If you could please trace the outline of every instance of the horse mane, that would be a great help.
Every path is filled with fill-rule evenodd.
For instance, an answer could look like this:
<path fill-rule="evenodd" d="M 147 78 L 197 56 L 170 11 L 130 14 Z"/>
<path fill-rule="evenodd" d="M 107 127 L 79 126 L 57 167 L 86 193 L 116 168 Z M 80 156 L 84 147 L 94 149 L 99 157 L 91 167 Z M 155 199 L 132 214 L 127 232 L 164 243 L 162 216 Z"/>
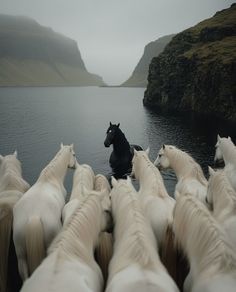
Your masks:
<path fill-rule="evenodd" d="M 225 174 L 224 170 L 220 170 L 215 173 L 215 174 L 210 176 L 209 183 L 209 187 L 212 187 L 214 190 L 214 194 L 218 193 L 219 194 L 219 198 L 221 198 L 224 200 L 226 196 L 230 200 L 230 204 L 229 205 L 234 209 L 236 209 L 236 193 L 235 191 L 228 180 L 227 176 Z"/>
<path fill-rule="evenodd" d="M 117 126 L 116 131 L 115 141 L 118 141 L 119 146 L 122 147 L 123 150 L 125 148 L 130 150 L 130 145 L 125 135 L 119 127 L 118 128 Z"/>
<path fill-rule="evenodd" d="M 110 186 L 110 185 L 107 179 L 104 175 L 100 174 L 98 174 L 95 176 L 95 180 L 94 185 L 96 186 L 94 186 L 96 191 L 101 191 L 102 189 L 106 189 L 109 193 L 111 189 Z"/>
<path fill-rule="evenodd" d="M 22 173 L 21 164 L 19 160 L 15 157 L 10 157 L 14 155 L 8 155 L 4 157 L 0 168 L 1 168 L 0 173 L 1 173 L 0 180 L 0 191 L 9 190 L 17 190 L 23 193 L 27 191 L 30 187 L 28 183 L 22 178 Z"/>
<path fill-rule="evenodd" d="M 93 250 L 88 249 L 92 243 L 91 248 L 94 248 L 97 240 L 101 225 L 98 219 L 99 215 L 102 216 L 102 209 L 100 201 L 99 196 L 96 192 L 91 192 L 91 194 L 81 201 L 78 207 L 73 214 L 68 222 L 52 243 L 48 250 L 48 255 L 56 251 L 60 252 L 61 251 L 65 256 L 73 259 L 77 257 L 83 260 L 87 263 L 90 264 L 93 259 Z"/>
<path fill-rule="evenodd" d="M 180 243 L 190 259 L 193 258 L 194 262 L 198 261 L 198 272 L 202 272 L 210 267 L 215 266 L 218 272 L 228 272 L 233 269 L 236 270 L 236 256 L 231 246 L 227 240 L 226 235 L 212 215 L 202 203 L 190 194 L 186 194 L 179 197 L 174 210 L 174 228 L 177 242 Z"/>
<path fill-rule="evenodd" d="M 136 263 L 143 268 L 153 269 L 158 266 L 159 261 L 157 250 L 157 244 L 152 230 L 144 214 L 139 200 L 138 195 L 134 189 L 122 183 L 116 193 L 114 195 L 114 187 L 113 190 L 113 209 L 115 221 L 115 233 L 114 254 L 110 265 L 109 276 L 110 280 L 117 273 L 131 264 Z"/>
<path fill-rule="evenodd" d="M 60 157 L 64 154 L 64 151 L 69 149 L 69 146 L 65 145 L 56 153 L 56 154 L 53 159 L 49 162 L 43 170 L 42 170 L 38 179 L 39 180 L 44 179 L 42 178 L 47 179 L 53 178 L 57 175 L 55 175 L 55 171 L 58 167 L 58 161 Z"/>
<path fill-rule="evenodd" d="M 149 169 L 153 172 L 156 184 L 159 186 L 158 192 L 158 196 L 164 198 L 167 196 L 169 196 L 166 190 L 163 179 L 160 173 L 160 172 L 150 160 L 148 157 L 148 156 L 145 151 L 138 151 L 136 155 L 141 158 L 142 157 L 146 164 L 148 169 Z M 156 189 L 151 193 L 154 195 L 156 194 Z M 147 171 L 145 170 L 144 170 L 145 172 Z"/>
<path fill-rule="evenodd" d="M 202 185 L 207 186 L 207 181 L 200 166 L 195 160 L 192 156 L 185 151 L 183 151 L 176 147 L 172 145 L 165 145 L 165 153 L 172 158 L 175 162 L 176 163 L 180 162 L 184 164 L 188 164 L 187 163 L 191 166 L 191 172 L 189 172 L 189 174 L 196 178 Z M 181 159 L 178 158 L 182 157 L 181 158 Z"/>
<path fill-rule="evenodd" d="M 85 192 L 87 197 L 87 193 L 85 189 L 90 190 L 92 190 L 94 187 L 94 181 L 95 177 L 94 173 L 92 169 L 89 165 L 85 164 L 79 165 L 77 162 L 77 166 L 76 169 L 74 173 L 73 184 L 71 196 L 71 199 L 77 197 L 84 196 L 84 194 Z M 89 172 L 89 176 L 88 178 L 88 174 Z M 90 180 L 91 178 L 91 182 Z"/>

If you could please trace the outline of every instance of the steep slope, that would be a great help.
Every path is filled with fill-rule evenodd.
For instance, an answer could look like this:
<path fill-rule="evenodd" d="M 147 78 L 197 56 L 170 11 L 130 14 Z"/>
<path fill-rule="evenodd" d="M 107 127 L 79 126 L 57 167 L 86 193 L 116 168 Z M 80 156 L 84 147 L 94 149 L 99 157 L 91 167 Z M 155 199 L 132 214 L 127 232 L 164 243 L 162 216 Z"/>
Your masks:
<path fill-rule="evenodd" d="M 195 26 L 177 34 L 165 49 L 162 54 L 152 60 L 149 70 L 148 80 L 148 84 L 143 101 L 145 105 L 154 106 L 165 110 L 184 111 L 192 111 L 203 114 L 211 114 L 232 121 L 236 121 L 236 20 L 236 3 L 229 8 L 218 12 L 211 18 L 199 23 Z"/>
<path fill-rule="evenodd" d="M 4 15 L 0 15 L 0 86 L 49 86 L 62 85 L 66 86 L 71 85 L 100 85 L 104 84 L 101 77 L 94 74 L 89 73 L 86 69 L 75 41 L 55 32 L 51 29 L 40 25 L 35 21 L 26 17 Z"/>
<path fill-rule="evenodd" d="M 173 33 L 172 35 L 168 35 L 160 38 L 146 45 L 144 51 L 143 55 L 134 70 L 130 78 L 121 85 L 121 86 L 128 87 L 146 87 L 147 85 L 147 80 L 149 65 L 153 57 L 155 57 L 159 55 L 164 49 L 166 45 L 170 42 L 174 35 Z"/>

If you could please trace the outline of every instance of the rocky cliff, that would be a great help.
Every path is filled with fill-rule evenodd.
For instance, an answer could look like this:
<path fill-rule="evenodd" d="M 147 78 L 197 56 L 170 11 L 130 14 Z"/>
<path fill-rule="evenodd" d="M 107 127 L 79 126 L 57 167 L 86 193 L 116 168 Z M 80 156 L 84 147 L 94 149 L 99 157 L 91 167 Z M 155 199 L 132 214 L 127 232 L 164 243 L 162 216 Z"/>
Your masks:
<path fill-rule="evenodd" d="M 140 60 L 134 70 L 130 78 L 122 84 L 121 85 L 121 86 L 128 87 L 146 87 L 147 85 L 147 81 L 149 65 L 153 57 L 155 57 L 159 55 L 164 49 L 166 45 L 170 42 L 174 35 L 173 33 L 172 35 L 168 35 L 160 38 L 150 43 L 145 46 L 144 52 Z"/>
<path fill-rule="evenodd" d="M 0 86 L 68 86 L 72 85 L 76 86 L 99 85 L 104 85 L 102 78 L 97 75 L 88 72 L 81 57 L 77 44 L 75 41 L 55 32 L 51 29 L 40 25 L 35 21 L 29 18 L 25 17 L 4 15 L 0 15 Z"/>
<path fill-rule="evenodd" d="M 153 59 L 149 67 L 148 84 L 143 101 L 144 105 L 155 106 L 160 109 L 179 111 L 191 111 L 203 114 L 211 114 L 232 121 L 236 121 L 236 3 L 229 8 L 218 12 L 212 17 L 176 35 L 159 56 Z"/>

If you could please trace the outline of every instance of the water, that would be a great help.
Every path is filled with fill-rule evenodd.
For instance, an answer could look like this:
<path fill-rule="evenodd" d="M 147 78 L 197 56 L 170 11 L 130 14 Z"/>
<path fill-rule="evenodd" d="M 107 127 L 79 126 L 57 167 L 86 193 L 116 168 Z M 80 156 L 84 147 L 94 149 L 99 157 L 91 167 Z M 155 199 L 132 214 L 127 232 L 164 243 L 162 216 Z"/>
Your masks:
<path fill-rule="evenodd" d="M 92 166 L 95 172 L 107 175 L 111 172 L 108 161 L 112 149 L 104 147 L 105 134 L 110 122 L 116 123 L 120 122 L 120 127 L 125 134 L 129 142 L 140 145 L 144 148 L 150 147 L 150 159 L 154 160 L 159 149 L 163 143 L 175 145 L 189 152 L 201 165 L 206 173 L 207 165 L 212 165 L 214 154 L 214 146 L 216 142 L 216 136 L 218 132 L 222 135 L 231 135 L 235 142 L 236 135 L 233 131 L 233 128 L 213 120 L 209 125 L 205 121 L 186 118 L 180 116 L 162 115 L 143 107 L 142 101 L 144 89 L 136 88 L 109 88 L 87 87 L 71 88 L 60 87 L 56 88 L 0 88 L 0 154 L 5 155 L 11 153 L 17 148 L 19 158 L 22 164 L 24 178 L 31 184 L 35 182 L 41 171 L 59 149 L 61 141 L 65 144 L 74 143 L 74 147 L 79 163 L 86 163 Z M 168 193 L 173 194 L 176 179 L 173 171 L 165 171 L 163 174 Z M 69 193 L 71 188 L 72 171 L 69 171 L 65 185 Z"/>

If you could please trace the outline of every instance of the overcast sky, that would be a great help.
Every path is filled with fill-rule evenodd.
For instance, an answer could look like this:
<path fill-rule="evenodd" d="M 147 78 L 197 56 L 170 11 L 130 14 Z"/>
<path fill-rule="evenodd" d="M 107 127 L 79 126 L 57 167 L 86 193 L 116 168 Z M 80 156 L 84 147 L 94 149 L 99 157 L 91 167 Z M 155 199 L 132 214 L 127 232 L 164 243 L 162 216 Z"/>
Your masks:
<path fill-rule="evenodd" d="M 215 12 L 228 7 L 236 1 L 224 0 L 0 0 L 0 13 L 18 15 L 23 15 L 31 17 L 38 21 L 42 25 L 51 27 L 54 30 L 70 37 L 77 41 L 79 49 L 88 71 L 98 74 L 103 77 L 104 81 L 109 84 L 119 84 L 123 82 L 130 76 L 141 56 L 144 48 L 147 43 L 167 34 L 177 33 L 187 28 L 196 24 L 200 21 L 213 16 Z"/>

